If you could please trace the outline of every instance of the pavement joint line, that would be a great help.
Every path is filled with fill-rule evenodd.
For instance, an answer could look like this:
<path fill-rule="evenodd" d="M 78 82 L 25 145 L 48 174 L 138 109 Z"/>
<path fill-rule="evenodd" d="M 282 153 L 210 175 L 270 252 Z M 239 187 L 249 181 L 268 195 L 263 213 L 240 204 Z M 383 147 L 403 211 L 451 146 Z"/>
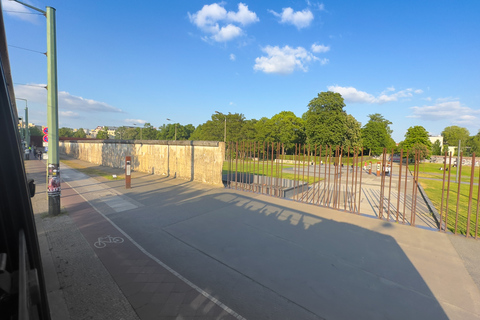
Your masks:
<path fill-rule="evenodd" d="M 178 278 L 194 289 L 198 292 L 217 305 L 225 311 L 234 317 L 239 320 L 247 320 L 242 316 L 202 289 L 187 279 L 167 265 L 147 251 L 135 241 L 124 231 L 105 215 L 101 212 L 81 194 L 68 182 L 64 181 L 66 183 L 74 190 L 79 194 L 81 198 L 85 200 L 89 205 L 115 228 L 122 234 L 143 253 L 147 256 L 166 269 Z"/>

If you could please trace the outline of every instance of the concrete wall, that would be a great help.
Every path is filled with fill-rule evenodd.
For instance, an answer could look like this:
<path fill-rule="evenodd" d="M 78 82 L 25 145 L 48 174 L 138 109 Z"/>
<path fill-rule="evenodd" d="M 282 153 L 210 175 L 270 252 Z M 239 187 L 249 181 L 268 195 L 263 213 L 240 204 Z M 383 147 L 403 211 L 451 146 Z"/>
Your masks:
<path fill-rule="evenodd" d="M 100 165 L 118 168 L 124 168 L 125 156 L 132 156 L 133 170 L 160 175 L 171 176 L 182 179 L 216 185 L 222 185 L 222 168 L 225 155 L 224 142 L 198 141 L 187 141 L 127 140 L 100 140 L 90 141 L 64 140 L 59 142 L 59 153 L 68 155 L 78 159 Z"/>

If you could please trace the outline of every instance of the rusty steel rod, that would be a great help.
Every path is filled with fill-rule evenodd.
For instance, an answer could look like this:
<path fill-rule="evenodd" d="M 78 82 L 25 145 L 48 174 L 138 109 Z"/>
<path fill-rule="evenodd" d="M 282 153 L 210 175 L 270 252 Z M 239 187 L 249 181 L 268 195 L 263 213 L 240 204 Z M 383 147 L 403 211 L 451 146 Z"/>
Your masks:
<path fill-rule="evenodd" d="M 404 193 L 403 210 L 403 218 L 402 223 L 405 224 L 406 211 L 407 193 L 408 178 L 409 166 L 409 150 L 407 150 L 406 159 L 405 179 Z M 403 159 L 402 160 L 403 162 Z"/>
<path fill-rule="evenodd" d="M 355 212 L 359 213 L 356 200 L 357 200 L 357 189 L 359 189 L 358 186 L 358 165 L 357 167 L 358 159 L 359 147 L 355 147 L 355 154 L 353 166 L 355 175 L 355 180 L 354 185 L 355 183 L 354 198 L 354 212 Z M 360 200 L 360 195 L 359 198 Z"/>
<path fill-rule="evenodd" d="M 307 188 L 306 203 L 309 203 L 309 190 L 310 172 L 310 159 L 311 147 L 309 143 L 308 148 L 307 165 Z"/>
<path fill-rule="evenodd" d="M 271 158 L 270 167 L 270 186 L 269 195 L 272 195 L 272 191 L 273 169 L 273 165 L 274 149 L 274 142 L 272 142 L 272 147 Z"/>
<path fill-rule="evenodd" d="M 327 155 L 329 151 L 329 148 L 326 144 L 326 149 L 325 158 L 326 160 L 324 166 L 324 194 L 323 192 L 324 205 L 326 208 L 326 204 L 327 198 L 326 200 L 327 194 L 327 160 L 328 156 Z"/>
<path fill-rule="evenodd" d="M 390 217 L 390 212 L 391 194 L 392 179 L 393 171 L 393 154 L 394 150 L 392 147 L 389 164 L 390 167 L 389 172 L 389 187 L 388 198 L 387 217 L 387 221 L 389 221 Z"/>
<path fill-rule="evenodd" d="M 303 148 L 303 153 L 301 162 L 302 164 L 302 196 L 303 198 L 305 197 L 304 193 L 305 179 L 305 155 L 306 147 L 304 143 Z M 301 202 L 305 202 L 303 201 L 305 200 L 301 199 Z"/>
<path fill-rule="evenodd" d="M 281 186 L 280 184 L 281 190 L 284 190 L 283 170 L 284 166 L 285 150 L 284 143 L 282 143 L 282 147 L 281 164 L 280 176 Z M 282 197 L 284 197 L 283 194 Z"/>
<path fill-rule="evenodd" d="M 455 224 L 455 228 L 454 233 L 457 234 L 457 230 L 459 213 L 460 192 L 461 190 L 461 173 L 462 169 L 463 153 L 464 152 L 457 151 L 460 152 L 460 163 L 457 163 L 458 173 L 458 179 L 457 184 L 458 182 L 457 198 L 456 211 Z"/>
<path fill-rule="evenodd" d="M 350 199 L 348 192 L 349 185 L 348 183 L 349 179 L 350 157 L 350 146 L 348 146 L 347 155 L 347 168 L 346 173 L 345 192 L 345 212 L 347 209 L 346 210 L 347 200 L 349 204 L 349 210 L 351 213 L 350 202 L 351 204 Z M 353 159 L 352 162 L 353 164 Z"/>
<path fill-rule="evenodd" d="M 338 152 L 339 148 L 337 145 L 335 149 L 335 154 L 333 162 L 334 167 L 333 180 L 332 199 L 333 197 L 333 208 L 336 208 L 336 204 L 337 196 L 336 198 L 337 188 L 337 181 L 338 163 L 337 165 L 338 157 Z"/>
<path fill-rule="evenodd" d="M 235 171 L 235 188 L 237 191 L 238 183 L 238 140 L 236 143 L 236 148 Z"/>
<path fill-rule="evenodd" d="M 280 155 L 279 157 L 280 151 L 280 142 L 277 142 L 277 147 L 275 161 L 276 175 L 275 182 L 276 180 L 275 186 L 276 184 L 276 196 L 279 197 L 280 197 L 280 192 L 279 185 L 280 187 L 279 180 L 280 175 L 279 168 L 280 170 L 279 160 L 278 162 Z"/>
<path fill-rule="evenodd" d="M 318 167 L 319 165 L 318 176 L 319 180 L 318 181 L 318 194 L 317 205 L 321 205 L 320 200 L 320 191 L 321 173 L 321 166 L 322 162 L 321 158 L 322 152 L 322 145 L 320 145 L 319 148 L 319 160 Z"/>
<path fill-rule="evenodd" d="M 397 197 L 396 216 L 396 221 L 398 224 L 399 220 L 399 213 L 400 205 L 401 187 L 402 170 L 403 160 L 403 149 L 401 149 L 400 154 L 400 158 L 399 165 L 400 163 L 399 170 L 399 175 L 398 186 Z"/>
<path fill-rule="evenodd" d="M 443 217 L 444 198 L 445 190 L 445 184 L 446 168 L 447 152 L 446 150 L 444 154 L 443 167 L 443 171 L 442 188 L 441 203 L 440 210 L 440 214 L 439 231 L 442 231 Z M 445 230 L 446 228 L 446 223 L 445 225 Z"/>
<path fill-rule="evenodd" d="M 331 167 L 331 161 L 332 147 L 331 145 L 329 149 L 328 164 L 328 186 L 327 190 L 328 194 L 327 195 L 328 203 L 328 207 L 330 207 L 330 185 Z"/>
<path fill-rule="evenodd" d="M 342 183 L 344 162 L 343 147 L 342 145 L 340 152 L 340 166 L 339 185 L 338 198 L 338 202 L 337 209 L 340 209 L 342 198 L 344 199 L 344 206 L 343 210 L 345 211 L 346 205 L 345 197 L 343 197 L 342 187 L 343 187 Z M 347 171 L 348 169 L 348 163 L 347 165 Z"/>
<path fill-rule="evenodd" d="M 415 152 L 414 156 L 413 154 L 414 160 L 414 165 L 412 185 L 412 196 L 411 207 L 410 224 L 413 225 L 414 206 L 415 188 L 415 179 L 417 160 L 417 153 Z"/>
<path fill-rule="evenodd" d="M 384 168 L 385 156 L 386 150 L 387 149 L 383 148 L 382 159 L 382 161 L 380 165 L 380 191 L 379 214 L 379 219 L 383 219 L 383 207 L 384 203 L 383 199 L 384 195 L 384 178 L 383 180 L 384 174 L 383 176 Z"/>
<path fill-rule="evenodd" d="M 356 192 L 354 184 L 355 172 L 354 165 L 356 157 L 356 148 L 355 146 L 353 150 L 352 167 L 351 165 L 352 170 L 352 174 L 351 178 L 352 182 L 351 189 L 351 197 L 352 201 L 351 206 L 351 211 L 353 212 L 357 211 L 355 210 L 356 208 L 355 204 L 356 202 Z"/>
<path fill-rule="evenodd" d="M 363 171 L 360 165 L 360 175 L 359 196 L 358 203 L 357 214 L 360 214 L 361 199 L 362 195 L 362 179 Z M 362 146 L 361 151 L 361 160 L 360 164 L 363 164 L 363 153 L 364 151 Z"/>
<path fill-rule="evenodd" d="M 475 231 L 475 236 L 474 234 L 475 239 L 478 239 L 478 233 L 479 215 L 480 195 L 480 167 L 479 170 L 479 180 L 477 185 L 478 187 L 477 199 L 476 214 Z"/>
<path fill-rule="evenodd" d="M 445 232 L 447 231 L 448 225 L 448 217 L 449 209 L 448 211 L 449 203 L 450 188 L 451 174 L 451 160 L 452 154 L 450 151 L 449 156 L 449 165 L 448 174 L 447 193 L 446 203 L 445 218 Z"/>
<path fill-rule="evenodd" d="M 466 238 L 469 238 L 470 233 L 470 229 L 471 209 L 472 203 L 473 189 L 474 183 L 475 163 L 475 152 L 474 154 L 473 152 L 472 157 L 471 173 L 470 182 L 469 196 L 468 205 L 467 217 L 466 232 Z"/>

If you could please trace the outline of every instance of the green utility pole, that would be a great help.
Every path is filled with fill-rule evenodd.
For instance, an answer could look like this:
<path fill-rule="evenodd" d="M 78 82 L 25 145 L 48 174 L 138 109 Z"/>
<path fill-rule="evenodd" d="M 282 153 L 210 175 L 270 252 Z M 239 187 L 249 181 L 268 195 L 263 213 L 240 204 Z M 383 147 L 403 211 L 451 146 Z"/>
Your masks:
<path fill-rule="evenodd" d="M 59 141 L 58 136 L 58 98 L 57 75 L 56 40 L 56 30 L 55 9 L 47 6 L 45 11 L 42 10 L 17 0 L 12 0 L 41 13 L 46 16 L 47 20 L 47 88 L 47 115 L 48 137 L 48 151 L 47 180 L 48 201 L 49 213 L 57 216 L 60 212 L 60 194 L 61 194 L 59 161 L 58 150 Z"/>
<path fill-rule="evenodd" d="M 58 132 L 58 97 L 57 74 L 56 41 L 56 30 L 55 9 L 51 7 L 46 7 L 47 29 L 47 67 L 48 73 L 47 88 L 48 92 L 47 101 L 47 115 L 48 137 L 48 165 L 47 169 L 48 177 L 48 205 L 50 214 L 57 215 L 60 213 L 60 193 L 61 189 L 60 182 L 60 174 L 58 150 L 59 141 Z"/>

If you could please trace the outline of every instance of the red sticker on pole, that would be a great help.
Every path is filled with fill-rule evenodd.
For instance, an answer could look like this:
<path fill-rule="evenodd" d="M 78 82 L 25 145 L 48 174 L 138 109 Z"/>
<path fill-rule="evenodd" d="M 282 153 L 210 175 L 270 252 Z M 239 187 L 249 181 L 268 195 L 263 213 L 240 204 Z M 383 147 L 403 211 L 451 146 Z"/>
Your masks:
<path fill-rule="evenodd" d="M 44 142 L 48 142 L 48 135 L 44 135 L 46 136 L 43 136 L 43 140 Z"/>

